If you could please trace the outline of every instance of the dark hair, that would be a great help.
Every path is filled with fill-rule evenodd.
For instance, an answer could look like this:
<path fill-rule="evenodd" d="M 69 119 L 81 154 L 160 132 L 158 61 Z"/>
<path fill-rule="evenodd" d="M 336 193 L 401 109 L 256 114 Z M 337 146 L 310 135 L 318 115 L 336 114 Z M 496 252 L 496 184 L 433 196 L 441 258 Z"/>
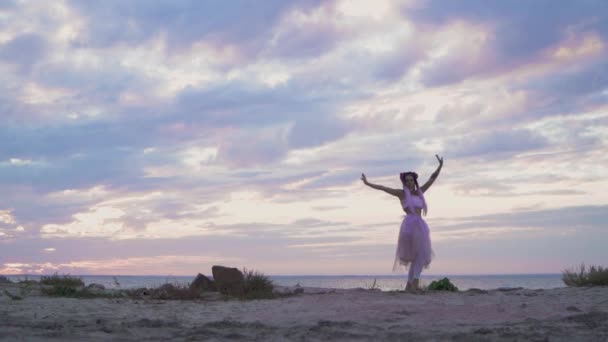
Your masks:
<path fill-rule="evenodd" d="M 404 188 L 406 187 L 406 176 L 408 176 L 408 175 L 413 177 L 415 185 L 415 187 L 414 191 L 418 191 L 419 189 L 418 180 L 417 182 L 418 177 L 417 173 L 410 171 L 406 172 L 404 172 L 400 173 L 400 179 Z"/>

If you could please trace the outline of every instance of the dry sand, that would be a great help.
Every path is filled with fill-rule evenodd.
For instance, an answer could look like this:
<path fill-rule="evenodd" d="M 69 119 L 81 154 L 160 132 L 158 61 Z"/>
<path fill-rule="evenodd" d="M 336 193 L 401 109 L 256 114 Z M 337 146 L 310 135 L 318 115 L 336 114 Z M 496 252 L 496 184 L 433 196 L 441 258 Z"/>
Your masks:
<path fill-rule="evenodd" d="M 517 289 L 513 290 L 469 291 L 455 293 L 429 292 L 418 294 L 364 290 L 340 290 L 305 288 L 302 294 L 280 299 L 242 301 L 234 299 L 226 300 L 217 296 L 197 301 L 113 299 L 104 298 L 84 299 L 47 297 L 34 293 L 23 293 L 23 300 L 13 299 L 6 294 L 19 295 L 21 290 L 16 284 L 2 284 L 0 288 L 0 340 L 36 341 L 49 339 L 81 341 L 96 340 L 132 341 L 153 340 L 251 340 L 274 341 L 382 340 L 409 341 L 608 341 L 608 287 L 568 288 L 545 290 Z"/>

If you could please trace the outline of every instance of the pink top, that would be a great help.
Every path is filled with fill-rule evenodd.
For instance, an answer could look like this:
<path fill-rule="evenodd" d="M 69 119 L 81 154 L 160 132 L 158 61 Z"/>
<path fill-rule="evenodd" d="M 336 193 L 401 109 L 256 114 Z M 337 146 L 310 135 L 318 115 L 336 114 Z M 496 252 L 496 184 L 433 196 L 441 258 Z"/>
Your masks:
<path fill-rule="evenodd" d="M 427 207 L 425 199 L 422 191 L 418 190 L 413 194 L 411 194 L 410 190 L 404 187 L 404 196 L 402 204 L 404 209 L 409 209 L 410 213 L 416 214 L 416 210 L 413 208 L 422 209 L 424 214 L 425 216 L 427 212 Z"/>
<path fill-rule="evenodd" d="M 410 199 L 413 207 L 416 208 L 422 209 L 424 207 L 424 203 L 421 197 L 420 197 L 416 195 L 412 195 Z"/>

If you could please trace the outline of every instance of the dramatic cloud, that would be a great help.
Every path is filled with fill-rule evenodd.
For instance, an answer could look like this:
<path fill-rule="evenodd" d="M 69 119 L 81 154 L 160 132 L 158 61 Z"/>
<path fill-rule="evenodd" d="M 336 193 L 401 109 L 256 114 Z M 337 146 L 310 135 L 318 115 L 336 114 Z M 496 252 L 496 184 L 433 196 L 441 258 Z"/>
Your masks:
<path fill-rule="evenodd" d="M 299 274 L 389 273 L 402 212 L 398 199 L 366 187 L 359 180 L 362 172 L 374 183 L 400 189 L 399 172 L 413 170 L 425 181 L 438 165 L 434 154 L 445 156 L 444 169 L 427 196 L 437 257 L 433 270 L 439 273 L 496 273 L 493 264 L 505 265 L 505 272 L 559 272 L 571 258 L 590 262 L 607 259 L 606 250 L 596 242 L 607 239 L 602 226 L 605 218 L 608 128 L 608 4 L 600 0 L 559 3 L 549 1 L 515 2 L 466 0 L 457 2 L 316 0 L 270 1 L 70 1 L 51 2 L 0 1 L 0 173 L 0 273 L 50 273 L 193 274 L 217 262 L 257 268 L 268 273 Z"/>
<path fill-rule="evenodd" d="M 526 130 L 510 131 L 496 131 L 483 132 L 478 136 L 465 136 L 458 139 L 447 141 L 446 153 L 457 158 L 471 156 L 484 156 L 490 159 L 497 158 L 504 158 L 523 151 L 532 151 L 547 146 L 547 142 L 543 137 Z"/>
<path fill-rule="evenodd" d="M 231 46 L 247 55 L 258 53 L 263 42 L 269 39 L 276 23 L 286 11 L 295 10 L 305 11 L 321 3 L 316 0 L 290 1 L 267 1 L 263 3 L 254 3 L 247 1 L 237 1 L 226 3 L 203 2 L 187 0 L 185 1 L 160 1 L 153 4 L 146 1 L 136 1 L 127 3 L 120 1 L 109 1 L 101 3 L 92 3 L 88 1 L 74 1 L 70 2 L 87 21 L 87 30 L 76 40 L 78 44 L 106 47 L 121 44 L 136 44 L 163 35 L 171 48 L 184 49 L 199 41 L 206 41 L 221 48 Z"/>
<path fill-rule="evenodd" d="M 591 33 L 598 34 L 604 41 L 608 35 L 608 27 L 602 14 L 608 12 L 608 6 L 604 1 L 598 0 L 587 1 L 580 3 L 566 3 L 555 6 L 555 2 L 545 1 L 523 2 L 515 4 L 499 1 L 472 1 L 445 3 L 438 1 L 422 1 L 402 6 L 403 15 L 429 30 L 441 30 L 447 27 L 458 30 L 469 24 L 468 41 L 452 44 L 458 51 L 445 57 L 439 58 L 439 62 L 427 71 L 425 78 L 428 84 L 435 85 L 455 82 L 487 72 L 522 66 L 526 63 L 537 61 L 561 43 Z"/>

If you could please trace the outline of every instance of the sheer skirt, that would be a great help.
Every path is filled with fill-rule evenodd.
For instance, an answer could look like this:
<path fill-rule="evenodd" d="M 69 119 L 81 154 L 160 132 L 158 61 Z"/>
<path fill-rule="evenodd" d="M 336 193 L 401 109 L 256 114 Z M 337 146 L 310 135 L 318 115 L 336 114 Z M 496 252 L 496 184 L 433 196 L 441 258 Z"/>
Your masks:
<path fill-rule="evenodd" d="M 399 271 L 402 265 L 406 270 L 416 260 L 420 258 L 419 262 L 424 268 L 428 268 L 434 255 L 434 253 L 431 247 L 430 232 L 429 227 L 422 217 L 416 214 L 408 214 L 403 220 L 400 228 L 394 262 L 393 271 Z"/>

